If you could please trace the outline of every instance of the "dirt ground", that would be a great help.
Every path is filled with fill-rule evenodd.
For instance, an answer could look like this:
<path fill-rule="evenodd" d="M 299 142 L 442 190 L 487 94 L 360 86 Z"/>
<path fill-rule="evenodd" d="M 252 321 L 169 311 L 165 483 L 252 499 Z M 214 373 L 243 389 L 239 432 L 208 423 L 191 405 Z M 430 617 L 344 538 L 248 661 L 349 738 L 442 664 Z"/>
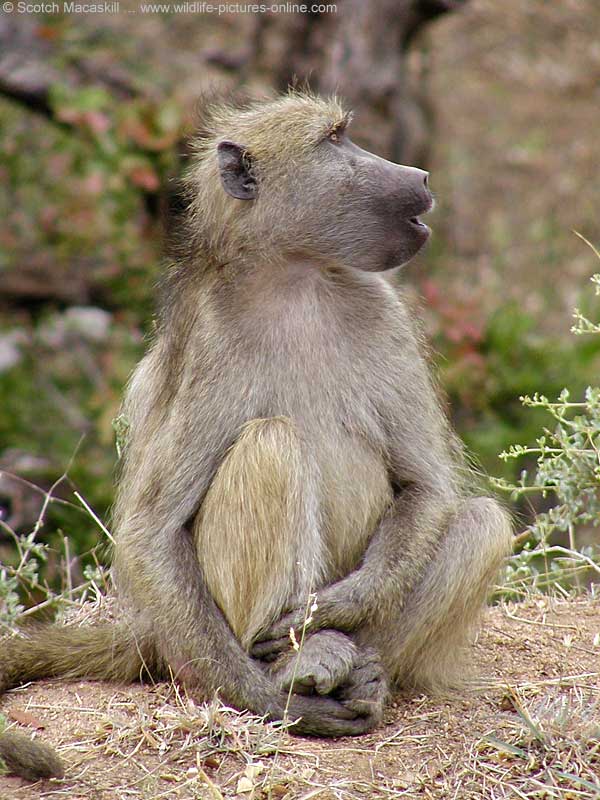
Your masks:
<path fill-rule="evenodd" d="M 104 684 L 47 682 L 11 692 L 4 699 L 1 709 L 17 727 L 56 745 L 66 765 L 66 778 L 31 785 L 15 777 L 0 777 L 0 800 L 61 799 L 77 800 L 222 798 L 273 799 L 390 798 L 600 798 L 600 598 L 561 600 L 541 598 L 489 609 L 471 655 L 475 671 L 485 682 L 480 688 L 445 699 L 411 695 L 397 697 L 378 732 L 361 738 L 324 741 L 294 738 L 272 726 L 218 704 L 196 705 L 170 685 L 119 687 Z"/>

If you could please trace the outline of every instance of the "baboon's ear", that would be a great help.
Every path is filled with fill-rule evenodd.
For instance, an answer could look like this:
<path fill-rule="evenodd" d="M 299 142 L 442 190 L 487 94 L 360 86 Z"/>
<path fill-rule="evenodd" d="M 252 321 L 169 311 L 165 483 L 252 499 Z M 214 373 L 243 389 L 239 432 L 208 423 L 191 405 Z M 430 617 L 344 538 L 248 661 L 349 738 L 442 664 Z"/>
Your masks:
<path fill-rule="evenodd" d="M 257 183 L 251 172 L 251 159 L 245 147 L 230 141 L 223 141 L 218 143 L 217 150 L 218 162 L 222 184 L 226 192 L 234 198 L 244 200 L 254 200 L 257 196 Z"/>

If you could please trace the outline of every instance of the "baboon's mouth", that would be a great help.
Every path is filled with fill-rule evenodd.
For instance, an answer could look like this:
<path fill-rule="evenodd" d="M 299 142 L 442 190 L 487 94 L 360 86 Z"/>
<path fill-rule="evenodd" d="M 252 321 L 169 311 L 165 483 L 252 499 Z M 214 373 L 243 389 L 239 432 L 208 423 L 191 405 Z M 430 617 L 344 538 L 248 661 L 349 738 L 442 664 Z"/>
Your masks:
<path fill-rule="evenodd" d="M 420 208 L 417 214 L 413 216 L 408 219 L 409 223 L 417 227 L 424 228 L 429 228 L 419 217 L 419 215 L 426 214 L 432 210 L 434 206 L 434 202 L 433 198 L 430 194 L 426 200 L 425 205 Z"/>

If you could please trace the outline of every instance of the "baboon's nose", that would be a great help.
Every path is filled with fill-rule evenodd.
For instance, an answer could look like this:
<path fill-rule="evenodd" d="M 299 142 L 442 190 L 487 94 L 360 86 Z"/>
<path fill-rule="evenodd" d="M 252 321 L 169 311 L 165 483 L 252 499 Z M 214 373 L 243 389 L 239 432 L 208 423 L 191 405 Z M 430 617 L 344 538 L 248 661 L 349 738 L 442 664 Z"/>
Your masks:
<path fill-rule="evenodd" d="M 428 172 L 416 167 L 403 167 L 403 173 L 406 177 L 410 186 L 419 193 L 425 192 L 425 194 L 429 195 L 429 172 Z"/>
<path fill-rule="evenodd" d="M 416 213 L 423 213 L 429 210 L 432 206 L 433 199 L 429 187 L 429 172 L 416 168 L 411 168 L 410 177 L 410 184 L 414 193 L 414 200 L 419 207 Z"/>

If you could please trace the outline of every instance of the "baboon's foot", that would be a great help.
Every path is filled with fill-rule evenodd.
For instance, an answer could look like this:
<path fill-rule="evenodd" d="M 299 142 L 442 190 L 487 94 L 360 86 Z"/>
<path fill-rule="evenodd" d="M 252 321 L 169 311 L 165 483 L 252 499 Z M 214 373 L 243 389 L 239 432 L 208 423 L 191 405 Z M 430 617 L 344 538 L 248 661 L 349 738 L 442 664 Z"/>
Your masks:
<path fill-rule="evenodd" d="M 371 727 L 375 727 L 382 722 L 384 708 L 390 694 L 388 681 L 379 654 L 372 648 L 364 648 L 359 650 L 359 656 L 355 663 L 346 683 L 340 686 L 332 692 L 332 696 L 350 710 L 371 721 Z"/>

